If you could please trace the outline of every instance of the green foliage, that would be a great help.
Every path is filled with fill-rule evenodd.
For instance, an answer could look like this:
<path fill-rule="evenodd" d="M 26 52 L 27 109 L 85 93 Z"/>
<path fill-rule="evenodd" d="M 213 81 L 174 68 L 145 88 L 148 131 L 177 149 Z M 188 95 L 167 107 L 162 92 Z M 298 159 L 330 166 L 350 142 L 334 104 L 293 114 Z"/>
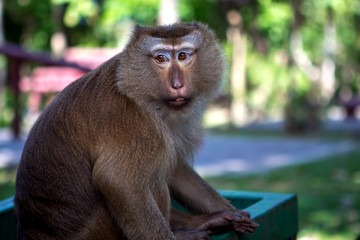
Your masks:
<path fill-rule="evenodd" d="M 290 84 L 290 73 L 286 64 L 286 53 L 282 51 L 276 51 L 271 54 L 267 55 L 260 54 L 255 51 L 248 50 L 247 69 L 248 91 L 247 95 L 248 105 L 251 109 L 256 109 L 266 114 L 270 113 L 284 107 L 286 102 L 286 92 L 288 91 Z"/>
<path fill-rule="evenodd" d="M 95 1 L 91 0 L 52 0 L 51 2 L 54 4 L 67 4 L 66 14 L 65 12 L 64 19 L 65 25 L 69 27 L 73 27 L 80 23 L 81 19 L 86 19 L 88 24 L 91 24 L 91 20 L 96 17 L 96 16 L 99 12 L 99 6 Z"/>
<path fill-rule="evenodd" d="M 5 37 L 7 41 L 15 42 L 19 42 L 28 47 L 35 49 L 48 49 L 50 46 L 50 38 L 54 28 L 54 23 L 51 16 L 52 8 L 50 1 L 16 0 L 18 1 L 4 1 L 4 19 Z"/>
<path fill-rule="evenodd" d="M 321 119 L 321 109 L 319 105 L 312 101 L 311 92 L 305 91 L 290 91 L 288 101 L 285 107 L 285 128 L 288 132 L 293 133 L 302 133 L 308 131 L 316 131 L 320 125 Z"/>
<path fill-rule="evenodd" d="M 218 189 L 242 190 L 269 192 L 297 193 L 299 201 L 300 231 L 300 236 L 315 236 L 322 240 L 340 240 L 355 239 L 360 233 L 360 216 L 358 210 L 360 206 L 360 166 L 358 162 L 360 158 L 360 151 L 356 151 L 351 153 L 329 157 L 320 161 L 298 166 L 280 169 L 267 174 L 247 176 L 243 177 L 239 176 L 226 176 L 207 178 L 206 180 L 214 187 Z"/>
<path fill-rule="evenodd" d="M 102 11 L 100 17 L 99 23 L 96 25 L 95 30 L 96 35 L 100 38 L 105 45 L 112 45 L 116 46 L 120 42 L 124 43 L 127 42 L 128 37 L 130 30 L 134 27 L 136 23 L 141 25 L 148 26 L 152 26 L 156 25 L 157 15 L 158 10 L 159 0 L 153 0 L 149 1 L 143 0 L 128 1 L 106 0 L 102 6 Z"/>
<path fill-rule="evenodd" d="M 0 107 L 3 107 L 0 117 L 0 127 L 4 127 L 9 126 L 14 116 L 14 113 L 12 109 L 12 106 L 14 106 L 14 97 L 11 91 L 7 88 L 1 92 L 1 101 L 3 101 L 3 105 Z"/>
<path fill-rule="evenodd" d="M 226 31 L 224 31 L 228 26 L 224 14 L 221 10 L 221 4 L 216 0 L 179 0 L 179 11 L 181 20 L 185 22 L 198 21 L 204 22 L 210 25 L 212 29 L 214 29 L 220 39 L 224 40 L 226 37 Z"/>
<path fill-rule="evenodd" d="M 247 60 L 247 79 L 246 102 L 251 111 L 255 110 L 265 116 L 270 116 L 275 112 L 279 112 L 285 105 L 288 87 L 295 88 L 295 92 L 302 92 L 304 88 L 312 87 L 307 76 L 298 69 L 288 69 L 290 65 L 296 68 L 296 64 L 291 61 L 290 46 L 289 42 L 295 19 L 293 4 L 299 1 L 269 0 L 250 1 L 248 4 L 240 6 L 232 5 L 233 1 L 207 0 L 178 0 L 178 7 L 181 20 L 187 22 L 197 20 L 209 24 L 215 31 L 222 43 L 228 56 L 232 56 L 232 50 L 226 41 L 229 27 L 225 13 L 231 9 L 237 11 L 241 14 L 243 27 L 242 33 L 247 35 L 248 39 Z M 4 1 L 4 22 L 6 40 L 24 45 L 33 49 L 49 50 L 51 36 L 60 29 L 65 33 L 70 46 L 81 46 L 98 47 L 107 46 L 116 47 L 126 42 L 130 31 L 135 24 L 151 26 L 156 25 L 160 0 L 53 0 L 49 1 L 35 0 L 16 0 L 12 1 Z M 360 84 L 358 67 L 360 60 L 360 41 L 358 37 L 360 33 L 358 25 L 360 21 L 360 4 L 358 0 L 302 0 L 300 9 L 301 19 L 300 31 L 302 35 L 303 48 L 313 66 L 319 68 L 324 58 L 324 37 L 325 27 L 332 18 L 336 28 L 336 83 L 338 89 L 344 86 L 350 86 L 356 94 L 356 86 Z M 63 15 L 57 13 L 59 8 L 64 11 Z M 226 87 L 228 93 L 230 88 L 228 81 Z M 292 79 L 297 79 L 292 84 Z M 228 65 L 231 66 L 231 58 Z"/>
<path fill-rule="evenodd" d="M 269 0 L 259 0 L 259 14 L 256 20 L 256 24 L 267 36 L 271 43 L 278 47 L 282 45 L 286 44 L 287 38 L 288 37 L 293 16 L 292 15 L 291 7 L 288 3 L 284 2 L 276 2 Z"/>
<path fill-rule="evenodd" d="M 103 8 L 103 12 L 101 18 L 103 24 L 107 25 L 111 25 L 125 18 L 129 18 L 138 23 L 145 25 L 155 25 L 157 17 L 158 8 L 159 0 L 142 0 L 124 1 L 112 0 L 108 0 L 104 2 Z"/>

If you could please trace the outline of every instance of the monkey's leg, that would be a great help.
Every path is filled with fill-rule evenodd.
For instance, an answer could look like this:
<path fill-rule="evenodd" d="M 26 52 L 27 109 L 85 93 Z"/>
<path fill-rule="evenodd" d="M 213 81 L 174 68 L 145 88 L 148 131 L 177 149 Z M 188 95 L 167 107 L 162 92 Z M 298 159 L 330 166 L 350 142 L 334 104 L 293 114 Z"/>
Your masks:
<path fill-rule="evenodd" d="M 172 231 L 174 231 L 176 235 L 177 239 L 210 239 L 206 230 L 207 229 L 200 229 L 199 227 L 204 220 L 203 216 L 197 215 L 197 216 L 189 214 L 186 214 L 177 210 L 173 208 L 171 210 L 170 223 Z"/>
<path fill-rule="evenodd" d="M 178 231 L 174 231 L 176 238 L 176 240 L 210 240 L 210 238 L 207 232 L 206 231 L 192 230 L 176 230 Z"/>
<path fill-rule="evenodd" d="M 129 159 L 134 162 L 126 162 L 121 159 L 117 159 L 117 156 L 124 156 L 124 153 L 114 151 L 107 151 L 100 156 L 95 163 L 93 171 L 93 178 L 94 184 L 101 192 L 104 197 L 104 201 L 110 214 L 118 228 L 123 232 L 127 239 L 137 239 L 150 240 L 157 239 L 176 240 L 175 234 L 171 231 L 170 225 L 166 217 L 170 217 L 170 198 L 168 193 L 163 193 L 163 197 L 169 196 L 168 202 L 169 206 L 161 211 L 149 185 L 154 181 L 146 173 L 143 168 L 131 166 L 130 164 L 135 163 L 139 159 Z M 147 170 L 151 172 L 151 166 L 147 166 L 143 160 L 143 167 Z M 165 191 L 169 190 L 165 182 Z"/>
<path fill-rule="evenodd" d="M 124 238 L 120 229 L 113 225 L 113 221 L 110 215 L 106 209 L 102 206 L 93 206 L 94 210 L 92 216 L 89 216 L 89 219 L 84 223 L 85 227 L 75 234 L 68 239 L 75 240 L 116 240 Z"/>
<path fill-rule="evenodd" d="M 248 213 L 237 209 L 221 196 L 203 180 L 195 172 L 189 165 L 183 162 L 178 165 L 174 175 L 173 176 L 170 186 L 173 198 L 183 205 L 195 214 L 208 214 L 208 220 L 204 226 L 208 224 L 209 226 L 220 225 L 227 221 L 232 221 L 227 225 L 231 225 L 235 231 L 242 232 L 244 230 L 248 232 L 253 232 L 258 226 L 258 224 L 252 221 Z"/>

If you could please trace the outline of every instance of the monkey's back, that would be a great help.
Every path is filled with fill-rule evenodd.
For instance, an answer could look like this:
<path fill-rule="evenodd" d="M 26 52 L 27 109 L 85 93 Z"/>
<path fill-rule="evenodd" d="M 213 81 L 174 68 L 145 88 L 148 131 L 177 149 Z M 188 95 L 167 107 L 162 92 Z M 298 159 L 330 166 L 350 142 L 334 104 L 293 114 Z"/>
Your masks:
<path fill-rule="evenodd" d="M 79 239 L 88 239 L 87 234 L 93 235 L 88 227 L 93 225 L 93 232 L 99 231 L 98 239 L 109 239 L 116 234 L 120 234 L 112 222 L 101 195 L 94 185 L 92 176 L 94 164 L 99 155 L 109 147 L 120 148 L 128 148 L 130 143 L 126 143 L 127 136 L 136 135 L 140 138 L 145 134 L 147 138 L 156 138 L 155 130 L 149 129 L 136 129 L 137 121 L 148 121 L 138 109 L 135 103 L 119 93 L 115 85 L 116 71 L 105 71 L 115 64 L 119 64 L 117 58 L 114 58 L 84 77 L 76 81 L 61 92 L 43 113 L 33 127 L 25 144 L 18 170 L 16 185 L 15 204 L 16 213 L 18 220 L 19 238 L 25 233 L 30 235 L 32 239 L 68 239 L 77 239 L 75 234 L 79 234 Z M 125 118 L 128 113 L 133 116 L 131 122 Z M 110 235 L 100 235 L 106 232 Z M 153 148 L 157 147 L 149 145 Z"/>

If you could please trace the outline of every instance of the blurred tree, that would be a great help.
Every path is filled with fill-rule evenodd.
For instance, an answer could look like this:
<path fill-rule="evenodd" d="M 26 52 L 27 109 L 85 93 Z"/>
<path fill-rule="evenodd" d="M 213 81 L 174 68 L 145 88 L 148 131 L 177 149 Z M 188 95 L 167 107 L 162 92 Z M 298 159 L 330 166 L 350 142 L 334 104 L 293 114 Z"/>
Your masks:
<path fill-rule="evenodd" d="M 137 0 L 129 1 L 107 0 L 103 0 L 101 6 L 101 13 L 99 21 L 95 28 L 96 38 L 101 39 L 100 46 L 124 46 L 128 39 L 131 30 L 135 24 L 150 26 L 156 25 L 157 18 L 158 14 L 159 0 Z"/>
<path fill-rule="evenodd" d="M 234 10 L 229 10 L 227 13 L 227 19 L 230 25 L 227 32 L 228 40 L 232 48 L 232 56 L 231 73 L 230 77 L 232 102 L 231 101 L 230 111 L 231 123 L 238 127 L 246 123 L 247 121 L 247 112 L 245 100 L 246 92 L 246 48 L 247 37 L 242 25 L 242 18 L 239 12 Z"/>
<path fill-rule="evenodd" d="M 5 83 L 5 74 L 3 61 L 0 61 L 0 112 L 1 114 L 4 106 L 4 94 L 3 94 Z M 3 25 L 4 27 L 3 20 L 3 0 L 0 0 L 0 45 L 4 43 L 4 30 Z"/>
<path fill-rule="evenodd" d="M 290 87 L 295 94 L 293 99 L 310 101 L 312 106 L 327 103 L 332 99 L 335 91 L 335 98 L 340 98 L 344 101 L 358 97 L 360 93 L 360 47 L 358 22 L 360 22 L 360 0 L 256 0 L 172 0 L 177 6 L 180 21 L 203 21 L 213 28 L 220 39 L 229 58 L 229 72 L 224 94 L 232 95 L 236 98 L 242 94 L 242 108 L 246 108 L 247 121 L 260 121 L 267 118 L 280 119 L 282 111 L 289 100 L 286 93 Z M 35 49 L 48 50 L 53 49 L 54 55 L 60 56 L 66 46 L 120 46 L 126 43 L 129 32 L 136 23 L 149 26 L 156 25 L 162 0 L 53 0 L 49 1 L 35 0 L 22 0 L 6 1 L 0 0 L 3 4 L 4 30 L 5 39 Z M 231 11 L 240 16 L 241 22 L 239 26 L 232 25 L 228 20 L 227 15 Z M 241 90 L 234 91 L 238 82 Z M 319 102 L 319 96 L 324 100 Z M 238 109 L 238 113 L 243 111 Z"/>
<path fill-rule="evenodd" d="M 294 21 L 291 29 L 289 54 L 291 58 L 290 64 L 292 84 L 289 93 L 289 99 L 287 107 L 285 108 L 286 124 L 288 130 L 297 131 L 312 129 L 318 126 L 321 120 L 322 114 L 321 109 L 328 104 L 333 97 L 335 90 L 335 60 L 337 40 L 336 31 L 334 20 L 334 13 L 335 1 L 330 0 L 321 3 L 317 2 L 301 1 L 292 1 L 292 7 L 294 14 Z M 307 14 L 317 8 L 317 15 L 313 22 L 318 23 L 318 28 L 323 28 L 319 35 L 315 36 L 311 36 L 313 41 L 317 46 L 316 53 L 317 57 L 311 56 L 311 52 L 307 52 L 304 47 L 303 32 L 312 24 L 305 21 L 315 16 Z M 311 82 L 310 88 L 305 92 L 300 90 L 297 86 L 296 72 L 295 65 Z M 307 12 L 303 9 L 309 9 Z"/>
<path fill-rule="evenodd" d="M 4 2 L 4 22 L 7 22 L 4 26 L 4 35 L 6 40 L 10 42 L 20 43 L 26 47 L 29 47 L 33 49 L 50 49 L 50 38 L 54 28 L 54 24 L 51 17 L 52 9 L 52 5 L 50 1 L 41 1 L 37 0 L 33 1 L 27 0 L 18 0 L 16 1 L 8 1 Z"/>
<path fill-rule="evenodd" d="M 165 25 L 172 24 L 178 22 L 179 22 L 178 5 L 178 0 L 160 0 L 159 12 L 158 15 L 157 24 L 160 25 Z"/>
<path fill-rule="evenodd" d="M 334 14 L 333 6 L 329 4 L 326 8 L 327 16 L 326 22 L 324 25 L 324 38 L 322 46 L 323 50 L 323 57 L 320 69 L 321 75 L 319 84 L 321 89 L 321 93 L 322 97 L 327 104 L 332 97 L 335 91 L 335 60 L 337 41 L 336 31 L 334 19 Z"/>
<path fill-rule="evenodd" d="M 319 90 L 320 96 L 318 97 L 327 103 L 332 97 L 335 89 L 335 64 L 336 42 L 336 31 L 334 23 L 334 13 L 331 3 L 323 8 L 319 10 L 327 10 L 323 22 L 323 31 L 324 35 L 322 39 L 322 50 L 321 55 L 320 64 L 314 64 L 313 61 L 304 49 L 302 30 L 305 17 L 301 11 L 303 3 L 303 1 L 292 1 L 293 11 L 295 16 L 290 39 L 290 53 L 295 63 L 314 84 L 314 87 Z"/>
<path fill-rule="evenodd" d="M 360 31 L 358 24 L 360 21 L 360 2 L 355 0 L 341 1 L 337 2 L 336 8 L 333 8 L 335 12 L 335 22 L 337 37 L 336 68 L 335 74 L 336 76 L 336 86 L 335 97 L 341 101 L 346 102 L 350 100 L 359 98 L 360 94 L 360 70 L 359 66 L 360 58 L 360 40 L 359 42 Z"/>
<path fill-rule="evenodd" d="M 226 30 L 229 25 L 226 19 L 226 12 L 224 8 L 224 4 L 218 0 L 179 0 L 179 13 L 181 21 L 189 22 L 194 21 L 200 21 L 208 24 L 215 31 L 217 35 L 222 41 L 226 40 Z"/>
<path fill-rule="evenodd" d="M 68 38 L 66 34 L 64 22 L 63 20 L 65 15 L 66 5 L 64 4 L 54 4 L 53 7 L 53 12 L 52 16 L 55 24 L 54 31 L 51 36 L 51 51 L 54 57 L 57 58 L 62 58 L 64 55 L 65 51 L 67 47 Z"/>
<path fill-rule="evenodd" d="M 269 117 L 279 117 L 281 113 L 279 110 L 283 108 L 286 99 L 285 95 L 289 81 L 289 73 L 286 65 L 288 60 L 288 55 L 286 49 L 289 30 L 292 20 L 292 14 L 291 9 L 288 3 L 280 1 L 259 0 L 255 2 L 251 1 L 248 5 L 242 6 L 238 10 L 241 14 L 243 21 L 243 30 L 248 36 L 249 40 L 247 45 L 246 70 L 246 94 L 245 96 L 247 109 L 248 121 L 261 121 Z"/>
<path fill-rule="evenodd" d="M 0 0 L 0 43 L 1 45 L 4 41 L 4 30 L 3 25 L 4 27 L 3 20 L 3 0 Z"/>
<path fill-rule="evenodd" d="M 302 13 L 303 0 L 295 0 L 291 2 L 294 18 L 290 34 L 289 54 L 290 58 L 289 64 L 291 85 L 289 85 L 288 100 L 285 109 L 285 128 L 290 132 L 299 132 L 307 130 L 311 127 L 313 130 L 318 124 L 318 117 L 311 117 L 317 113 L 310 106 L 308 93 L 312 87 L 306 88 L 297 88 L 298 82 L 303 80 L 303 75 L 298 71 L 297 66 L 312 82 L 314 87 L 319 87 L 313 83 L 318 83 L 320 75 L 320 71 L 318 67 L 314 66 L 308 55 L 305 51 L 303 45 L 303 40 L 302 29 L 305 17 Z"/>

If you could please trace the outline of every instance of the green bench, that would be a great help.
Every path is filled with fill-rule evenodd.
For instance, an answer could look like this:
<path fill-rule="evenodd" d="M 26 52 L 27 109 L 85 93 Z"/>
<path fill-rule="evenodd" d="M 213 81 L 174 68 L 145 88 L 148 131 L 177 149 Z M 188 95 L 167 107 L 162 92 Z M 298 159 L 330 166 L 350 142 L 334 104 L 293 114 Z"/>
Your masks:
<path fill-rule="evenodd" d="M 219 191 L 222 195 L 231 201 L 233 205 L 240 209 L 247 210 L 260 226 L 254 234 L 236 234 L 232 232 L 220 235 L 212 236 L 211 240 L 218 240 L 223 239 L 230 240 L 234 239 L 257 240 L 287 240 L 296 239 L 296 235 L 298 230 L 298 219 L 297 200 L 296 195 L 292 194 L 264 193 L 235 191 Z M 0 239 L 5 240 L 11 240 L 16 239 L 16 223 L 13 210 L 13 197 L 0 202 Z M 178 208 L 182 206 L 174 206 Z"/>

